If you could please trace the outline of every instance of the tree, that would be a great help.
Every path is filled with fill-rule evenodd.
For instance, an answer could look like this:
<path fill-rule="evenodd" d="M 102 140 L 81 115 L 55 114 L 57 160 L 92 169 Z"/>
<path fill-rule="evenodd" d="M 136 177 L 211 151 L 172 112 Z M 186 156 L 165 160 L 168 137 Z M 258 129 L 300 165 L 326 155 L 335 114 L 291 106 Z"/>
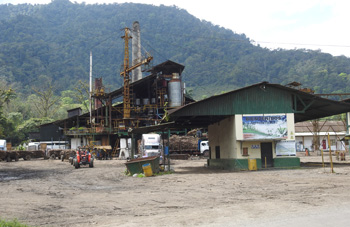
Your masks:
<path fill-rule="evenodd" d="M 51 82 L 48 82 L 46 88 L 47 89 L 42 89 L 32 88 L 34 92 L 35 92 L 38 98 L 38 99 L 34 101 L 34 105 L 38 113 L 40 118 L 46 118 L 54 115 L 58 108 L 54 108 L 55 106 L 58 102 L 60 98 L 54 96 L 53 86 L 52 86 Z"/>
<path fill-rule="evenodd" d="M 6 89 L 8 90 L 0 88 L 0 137 L 4 137 L 7 138 L 10 133 L 15 130 L 14 129 L 13 124 L 4 117 L 3 114 L 2 108 L 5 103 L 7 104 L 9 103 L 11 99 L 15 98 L 16 95 L 14 91 L 12 88 Z"/>
<path fill-rule="evenodd" d="M 83 82 L 80 79 L 79 82 L 79 86 L 76 86 L 75 91 L 76 89 L 76 96 L 78 100 L 84 107 L 87 112 L 89 112 L 89 101 L 88 103 L 89 95 L 89 86 L 88 84 Z"/>
<path fill-rule="evenodd" d="M 5 103 L 7 104 L 11 101 L 10 100 L 16 97 L 16 95 L 15 91 L 11 88 L 10 88 L 6 90 L 7 89 L 1 89 L 0 87 L 0 112 L 2 108 Z"/>

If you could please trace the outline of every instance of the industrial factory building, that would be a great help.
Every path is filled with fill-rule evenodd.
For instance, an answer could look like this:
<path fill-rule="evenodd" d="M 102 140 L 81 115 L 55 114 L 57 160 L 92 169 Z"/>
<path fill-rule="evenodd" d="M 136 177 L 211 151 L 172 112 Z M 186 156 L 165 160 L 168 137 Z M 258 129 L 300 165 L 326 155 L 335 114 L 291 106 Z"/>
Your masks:
<path fill-rule="evenodd" d="M 99 146 L 113 150 L 113 155 L 117 156 L 120 152 L 122 146 L 127 149 L 131 147 L 129 133 L 132 129 L 145 126 L 158 125 L 167 118 L 167 111 L 173 108 L 182 106 L 190 102 L 195 101 L 185 95 L 185 86 L 182 80 L 182 73 L 185 66 L 169 60 L 150 68 L 149 65 L 153 58 L 147 52 L 145 56 L 141 56 L 140 31 L 139 22 L 134 22 L 132 30 L 128 28 L 124 29 L 125 34 L 123 37 L 125 44 L 123 68 L 119 75 L 123 78 L 123 87 L 106 94 L 102 78 L 96 78 L 93 86 L 92 81 L 92 56 L 90 53 L 90 98 L 92 105 L 90 103 L 90 112 L 81 115 L 81 109 L 76 109 L 68 111 L 68 118 L 63 120 L 58 121 L 51 123 L 62 130 L 64 134 L 64 138 L 58 138 L 70 141 L 71 148 L 75 149 L 80 146 L 91 145 Z M 132 38 L 132 65 L 129 64 L 129 42 Z M 143 78 L 141 66 L 149 70 L 145 70 L 149 75 Z M 126 157 L 131 154 L 127 153 Z"/>
<path fill-rule="evenodd" d="M 165 116 L 166 110 L 170 110 L 175 107 L 179 107 L 194 101 L 190 98 L 186 97 L 184 93 L 183 83 L 181 81 L 181 74 L 185 67 L 172 61 L 167 61 L 155 66 L 149 70 L 151 74 L 130 84 L 130 116 L 124 119 L 124 111 L 123 102 L 118 102 L 118 98 L 123 98 L 124 91 L 123 87 L 112 92 L 108 93 L 104 93 L 104 89 L 101 78 L 96 79 L 93 98 L 95 99 L 95 107 L 91 114 L 92 123 L 90 120 L 90 113 L 81 114 L 81 112 L 76 109 L 69 111 L 69 118 L 54 122 L 55 125 L 59 125 L 63 130 L 66 137 L 68 137 L 71 143 L 71 148 L 75 149 L 80 146 L 88 145 L 90 141 L 99 146 L 111 146 L 115 151 L 115 155 L 120 147 L 120 139 L 130 138 L 129 134 L 130 128 L 135 128 L 159 124 Z"/>
<path fill-rule="evenodd" d="M 271 84 L 267 82 L 257 84 L 212 97 L 193 103 L 187 105 L 170 112 L 170 118 L 173 122 L 167 126 L 168 128 L 188 125 L 207 126 L 210 149 L 210 157 L 208 161 L 208 166 L 220 168 L 237 170 L 248 169 L 248 164 L 250 159 L 256 160 L 257 168 L 266 167 L 289 167 L 300 166 L 300 161 L 296 154 L 296 140 L 295 123 L 345 113 L 350 111 L 350 104 L 323 98 L 315 95 L 291 88 L 276 84 Z"/>
<path fill-rule="evenodd" d="M 210 150 L 208 166 L 235 170 L 248 169 L 251 160 L 255 160 L 258 168 L 265 167 L 287 167 L 300 166 L 300 161 L 296 154 L 296 138 L 295 123 L 350 112 L 350 104 L 331 100 L 285 86 L 264 82 L 212 97 L 197 102 L 185 96 L 185 87 L 182 81 L 182 73 L 185 66 L 169 60 L 153 67 L 148 70 L 149 75 L 143 78 L 140 67 L 148 64 L 153 58 L 149 55 L 142 58 L 140 52 L 138 23 L 133 23 L 133 54 L 132 66 L 129 66 L 129 47 L 130 31 L 126 28 L 123 38 L 125 42 L 124 67 L 120 74 L 124 80 L 123 87 L 106 94 L 103 84 L 102 78 L 96 79 L 94 88 L 91 92 L 91 98 L 94 102 L 94 106 L 89 113 L 83 114 L 77 109 L 71 111 L 68 118 L 53 123 L 63 130 L 65 137 L 69 139 L 72 149 L 85 145 L 92 144 L 113 149 L 112 155 L 118 156 L 122 149 L 133 147 L 135 153 L 136 139 L 141 137 L 142 133 L 167 131 L 176 130 L 203 128 L 208 129 L 208 135 Z M 133 152 L 127 152 L 131 158 Z"/>

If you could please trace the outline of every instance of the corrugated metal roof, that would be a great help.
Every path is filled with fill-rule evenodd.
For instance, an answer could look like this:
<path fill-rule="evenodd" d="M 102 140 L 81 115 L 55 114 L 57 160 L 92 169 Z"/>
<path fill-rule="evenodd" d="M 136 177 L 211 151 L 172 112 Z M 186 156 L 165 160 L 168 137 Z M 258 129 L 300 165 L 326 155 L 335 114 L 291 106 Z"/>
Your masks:
<path fill-rule="evenodd" d="M 326 117 L 350 111 L 350 104 L 323 98 L 291 88 L 276 84 L 271 84 L 267 82 L 260 83 L 215 96 L 193 103 L 187 105 L 177 109 L 169 111 L 171 119 L 178 121 L 191 121 L 198 124 L 200 120 L 203 125 L 211 123 L 210 118 L 219 116 L 223 117 L 238 114 L 256 114 L 279 113 L 294 113 L 295 118 L 295 122 L 298 122 Z"/>
<path fill-rule="evenodd" d="M 319 132 L 345 132 L 346 130 L 346 126 L 344 122 L 340 121 L 320 121 L 318 125 L 319 125 Z M 308 133 L 313 132 L 313 126 L 311 121 L 306 121 L 308 122 L 300 122 L 295 124 L 295 132 L 298 133 Z"/>
<path fill-rule="evenodd" d="M 343 136 L 347 134 L 344 132 L 321 132 L 317 134 L 320 136 L 327 136 L 329 134 L 331 136 L 337 135 L 338 136 Z M 303 133 L 295 133 L 296 138 L 297 137 L 300 136 L 311 136 L 315 135 L 312 133 L 301 132 Z"/>

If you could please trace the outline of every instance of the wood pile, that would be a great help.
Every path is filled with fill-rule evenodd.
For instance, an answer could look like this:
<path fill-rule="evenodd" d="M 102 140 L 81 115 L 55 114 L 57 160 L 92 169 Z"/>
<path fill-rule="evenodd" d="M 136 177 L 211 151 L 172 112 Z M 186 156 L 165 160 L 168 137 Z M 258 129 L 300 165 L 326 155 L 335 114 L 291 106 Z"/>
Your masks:
<path fill-rule="evenodd" d="M 17 151 L 0 151 L 0 161 L 4 161 L 11 162 L 13 160 L 18 161 L 19 157 L 19 153 L 18 155 Z"/>
<path fill-rule="evenodd" d="M 0 150 L 0 161 L 4 161 L 6 157 L 6 151 L 4 151 Z"/>
<path fill-rule="evenodd" d="M 18 161 L 18 159 L 23 158 L 23 160 L 29 160 L 33 158 L 44 158 L 45 154 L 43 150 L 26 151 L 18 150 L 15 150 L 11 151 L 0 151 L 0 160 L 9 162 L 13 160 Z"/>
<path fill-rule="evenodd" d="M 68 160 L 69 160 L 70 157 L 74 157 L 76 154 L 76 150 L 68 149 L 64 149 L 66 150 L 61 150 L 60 156 L 61 160 L 61 161 Z"/>
<path fill-rule="evenodd" d="M 55 158 L 61 159 L 61 155 L 63 155 L 65 160 L 66 156 L 68 160 L 68 157 L 69 159 L 71 153 L 76 151 L 69 149 L 51 149 L 53 150 L 48 150 L 46 156 L 51 159 L 57 159 Z"/>
<path fill-rule="evenodd" d="M 45 154 L 43 150 L 36 150 L 32 151 L 15 151 L 18 153 L 19 157 L 19 158 L 23 158 L 25 160 L 29 160 L 33 158 L 44 158 Z"/>
<path fill-rule="evenodd" d="M 169 149 L 171 153 L 176 152 L 195 151 L 198 149 L 198 138 L 197 138 L 193 136 L 184 136 L 172 135 L 170 138 L 170 142 Z"/>

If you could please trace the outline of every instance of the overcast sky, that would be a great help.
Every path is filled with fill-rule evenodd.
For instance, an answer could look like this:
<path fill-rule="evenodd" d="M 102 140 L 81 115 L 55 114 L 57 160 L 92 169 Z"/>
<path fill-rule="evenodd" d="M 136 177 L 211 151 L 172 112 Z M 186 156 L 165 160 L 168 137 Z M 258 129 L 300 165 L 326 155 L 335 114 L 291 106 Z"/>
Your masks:
<path fill-rule="evenodd" d="M 203 0 L 199 1 L 191 0 L 130 0 L 126 1 L 114 0 L 87 0 L 83 1 L 79 0 L 74 1 L 70 1 L 74 2 L 90 4 L 101 3 L 114 3 L 133 2 L 157 5 L 161 4 L 166 5 L 175 5 L 186 10 L 197 18 L 212 22 L 212 23 L 232 30 L 237 33 L 243 33 L 252 40 L 264 47 L 289 49 L 300 48 L 320 50 L 324 52 L 330 53 L 335 56 L 344 55 L 350 58 L 350 40 L 349 21 L 350 1 L 346 0 L 209 0 Z M 51 0 L 0 0 L 0 4 L 10 3 L 15 4 L 21 3 L 44 4 L 51 2 Z"/>

